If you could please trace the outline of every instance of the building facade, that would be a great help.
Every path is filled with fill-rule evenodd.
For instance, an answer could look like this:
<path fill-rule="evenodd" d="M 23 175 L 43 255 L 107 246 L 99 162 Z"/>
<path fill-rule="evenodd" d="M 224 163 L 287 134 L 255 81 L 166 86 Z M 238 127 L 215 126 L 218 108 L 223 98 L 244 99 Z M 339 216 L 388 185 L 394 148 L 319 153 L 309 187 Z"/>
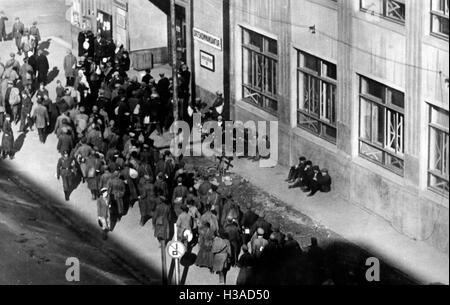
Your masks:
<path fill-rule="evenodd" d="M 70 18 L 72 25 L 72 45 L 76 47 L 78 34 L 83 28 L 88 28 L 92 30 L 94 34 L 100 34 L 107 39 L 113 39 L 117 46 L 123 45 L 125 49 L 130 51 L 133 67 L 138 70 L 149 68 L 158 63 L 165 63 L 168 59 L 167 38 L 168 24 L 167 15 L 155 8 L 153 4 L 147 0 L 72 0 L 72 6 L 70 12 Z M 151 20 L 154 26 L 150 28 L 142 23 L 142 20 Z"/>
<path fill-rule="evenodd" d="M 332 174 L 335 190 L 345 198 L 383 217 L 397 230 L 410 237 L 426 242 L 448 254 L 449 131 L 448 127 L 449 95 L 448 1 L 353 0 L 349 1 L 317 0 L 244 0 L 231 2 L 231 101 L 232 117 L 237 120 L 279 120 L 279 160 L 286 165 L 294 164 L 299 156 L 305 156 L 321 167 L 327 167 Z"/>

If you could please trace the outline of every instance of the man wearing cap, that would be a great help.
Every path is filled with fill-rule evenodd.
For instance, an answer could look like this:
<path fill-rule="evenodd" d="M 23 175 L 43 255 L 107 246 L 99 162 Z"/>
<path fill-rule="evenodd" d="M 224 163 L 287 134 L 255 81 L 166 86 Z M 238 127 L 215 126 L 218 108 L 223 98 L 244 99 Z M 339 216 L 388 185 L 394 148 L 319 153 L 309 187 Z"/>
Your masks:
<path fill-rule="evenodd" d="M 297 165 L 291 167 L 289 172 L 288 177 L 286 180 L 286 182 L 291 183 L 297 182 L 295 181 L 300 178 L 300 172 L 304 169 L 306 160 L 306 158 L 302 156 L 302 157 L 299 158 L 298 164 L 295 164 Z"/>
<path fill-rule="evenodd" d="M 314 195 L 320 188 L 318 181 L 320 175 L 320 170 L 319 166 L 316 165 L 312 167 L 310 172 L 306 173 L 306 180 L 305 187 L 302 192 L 311 192 L 310 197 L 313 192 L 313 189 L 317 189 L 314 193 Z"/>
<path fill-rule="evenodd" d="M 224 231 L 228 233 L 229 239 L 231 246 L 231 266 L 235 266 L 238 260 L 239 251 L 240 251 L 242 244 L 242 238 L 241 234 L 237 220 L 232 217 L 233 216 L 228 216 L 224 227 Z"/>
<path fill-rule="evenodd" d="M 24 24 L 21 22 L 19 17 L 15 17 L 15 22 L 12 29 L 12 34 L 16 44 L 18 50 L 17 54 L 21 55 L 21 44 L 22 36 L 24 33 Z"/>
<path fill-rule="evenodd" d="M 37 104 L 32 110 L 32 112 L 31 116 L 33 119 L 38 130 L 38 131 L 40 142 L 44 144 L 46 140 L 46 127 L 50 125 L 48 113 L 46 107 L 42 105 L 42 99 L 38 99 Z"/>
<path fill-rule="evenodd" d="M 73 139 L 71 135 L 69 135 L 69 130 L 65 127 L 63 127 L 62 130 L 62 134 L 59 136 L 58 140 L 57 149 L 59 153 L 62 153 L 66 151 L 70 154 L 73 148 Z"/>
<path fill-rule="evenodd" d="M 0 42 L 2 41 L 6 41 L 7 39 L 5 23 L 8 19 L 5 14 L 4 11 L 0 11 Z"/>
<path fill-rule="evenodd" d="M 1 146 L 0 144 L 1 152 L 1 156 L 4 160 L 8 155 L 12 160 L 14 157 L 14 153 L 13 149 L 14 145 L 14 136 L 11 124 L 11 119 L 10 115 L 6 114 L 5 120 L 2 127 L 3 132 Z"/>
<path fill-rule="evenodd" d="M 155 188 L 153 184 L 153 177 L 149 175 L 145 174 L 140 180 L 138 188 L 139 190 L 139 197 L 138 195 L 139 203 L 139 207 L 141 216 L 140 223 L 141 226 L 144 226 L 149 219 L 151 219 L 156 208 L 155 192 Z"/>
<path fill-rule="evenodd" d="M 153 79 L 153 76 L 151 74 L 151 69 L 146 69 L 145 71 L 145 75 L 142 77 L 141 82 L 147 84 L 145 85 L 149 85 L 151 79 Z"/>
<path fill-rule="evenodd" d="M 92 154 L 87 158 L 86 163 L 87 173 L 88 173 L 86 178 L 87 186 L 91 193 L 92 199 L 92 200 L 96 200 L 98 198 L 99 192 L 98 194 L 100 187 L 99 189 L 101 170 L 103 164 L 100 158 L 100 155 L 96 152 Z"/>
<path fill-rule="evenodd" d="M 157 189 L 160 195 L 166 197 L 164 198 L 168 198 L 169 194 L 169 192 L 167 184 L 165 180 L 164 176 L 165 175 L 161 172 L 157 174 L 156 179 L 155 185 L 155 189 Z M 168 202 L 172 202 L 174 201 L 170 201 Z"/>
<path fill-rule="evenodd" d="M 262 228 L 264 232 L 264 238 L 267 240 L 272 232 L 271 224 L 266 221 L 265 219 L 265 215 L 266 215 L 264 211 L 260 211 L 259 216 L 259 217 L 256 221 L 251 228 L 251 232 L 250 232 L 253 239 L 255 236 L 255 232 L 256 232 L 258 228 Z"/>
<path fill-rule="evenodd" d="M 111 230 L 112 230 L 110 207 L 111 207 L 110 202 L 110 197 L 107 188 L 102 188 L 100 191 L 100 195 L 98 199 L 97 200 L 97 213 L 99 226 L 101 227 L 102 231 L 102 237 L 105 241 L 107 238 L 107 232 Z"/>
<path fill-rule="evenodd" d="M 63 65 L 65 73 L 66 81 L 66 86 L 72 86 L 74 85 L 77 60 L 70 49 L 68 49 L 65 57 L 64 58 Z"/>
<path fill-rule="evenodd" d="M 223 115 L 224 103 L 224 101 L 223 94 L 219 91 L 216 92 L 216 97 L 213 104 L 211 108 L 212 112 L 213 118 L 217 119 L 218 117 Z"/>
<path fill-rule="evenodd" d="M 30 38 L 29 28 L 25 28 L 24 31 L 20 44 L 20 48 L 23 53 L 25 58 L 28 58 L 29 54 L 28 54 L 31 50 L 33 54 L 34 48 L 34 46 L 32 46 L 32 42 Z"/>
<path fill-rule="evenodd" d="M 186 198 L 188 194 L 188 190 L 186 186 L 183 185 L 183 181 L 182 177 L 178 177 L 177 181 L 177 185 L 174 189 L 172 198 L 172 202 L 174 210 L 175 213 L 177 217 L 181 214 L 182 211 L 181 208 L 184 204 Z"/>
<path fill-rule="evenodd" d="M 11 106 L 9 101 L 10 97 L 10 94 L 13 87 L 13 81 L 4 79 L 6 80 L 6 87 L 3 87 L 2 90 L 2 104 L 4 108 L 4 110 L 7 114 L 12 115 L 12 111 Z M 4 84 L 3 81 L 2 84 Z"/>
<path fill-rule="evenodd" d="M 182 204 L 180 207 L 180 212 L 177 216 L 177 221 L 176 221 L 178 237 L 178 240 L 185 242 L 185 245 L 187 245 L 188 241 L 184 235 L 185 231 L 190 230 L 188 231 L 192 232 L 193 219 L 189 213 L 189 210 L 186 204 Z"/>
<path fill-rule="evenodd" d="M 64 151 L 61 158 L 58 160 L 57 167 L 57 178 L 59 181 L 62 176 L 63 188 L 66 202 L 70 200 L 70 194 L 73 190 L 72 185 L 72 179 L 75 174 L 76 170 L 76 163 L 74 159 L 69 156 L 69 151 Z"/>
<path fill-rule="evenodd" d="M 24 58 L 24 62 L 22 66 L 21 66 L 19 70 L 19 74 L 24 85 L 24 86 L 31 85 L 32 83 L 32 77 L 34 73 L 32 66 L 29 64 L 29 60 L 28 58 Z"/>
<path fill-rule="evenodd" d="M 328 169 L 321 169 L 319 173 L 315 173 L 315 177 L 313 177 L 311 185 L 311 192 L 308 196 L 310 197 L 315 195 L 318 191 L 325 192 L 325 193 L 330 192 L 331 188 L 331 178 L 328 173 Z"/>
<path fill-rule="evenodd" d="M 22 104 L 21 111 L 20 124 L 19 131 L 22 132 L 26 132 L 28 127 L 32 128 L 32 124 L 33 124 L 31 117 L 30 119 L 30 115 L 33 105 L 33 101 L 32 103 L 31 97 L 28 91 L 24 90 L 21 94 L 22 94 Z"/>
<path fill-rule="evenodd" d="M 263 237 L 266 233 L 264 229 L 260 227 L 257 228 L 255 238 L 252 239 L 251 244 L 251 252 L 253 256 L 255 259 L 259 259 L 261 256 L 264 249 L 268 244 L 268 240 Z"/>
<path fill-rule="evenodd" d="M 302 190 L 309 187 L 310 180 L 312 179 L 313 175 L 312 166 L 312 162 L 309 160 L 304 163 L 304 166 L 301 167 L 298 172 L 298 177 L 294 183 L 295 184 L 289 187 L 291 188 L 298 187 L 302 188 Z"/>
<path fill-rule="evenodd" d="M 168 241 L 170 238 L 171 214 L 171 210 L 170 203 L 157 189 L 155 194 L 156 198 L 156 208 L 152 219 L 152 223 L 154 228 L 154 236 L 160 241 Z"/>
<path fill-rule="evenodd" d="M 5 64 L 5 69 L 17 69 L 18 72 L 20 69 L 20 65 L 19 61 L 15 58 L 15 54 L 14 53 L 10 53 L 10 58 Z"/>
<path fill-rule="evenodd" d="M 114 172 L 110 180 L 109 180 L 107 188 L 108 188 L 108 192 L 111 196 L 112 202 L 114 203 L 117 210 L 118 217 L 119 221 L 123 215 L 125 211 L 123 198 L 125 194 L 126 190 L 126 186 L 124 182 L 124 178 L 120 176 L 120 167 L 118 167 Z"/>
<path fill-rule="evenodd" d="M 37 64 L 38 78 L 38 82 L 46 84 L 47 82 L 47 76 L 49 69 L 49 63 L 47 57 L 43 52 L 42 50 L 38 50 Z"/>
<path fill-rule="evenodd" d="M 38 47 L 41 40 L 40 32 L 37 26 L 37 21 L 34 21 L 30 29 L 29 34 L 33 41 L 33 53 L 37 52 Z"/>
<path fill-rule="evenodd" d="M 205 211 L 202 215 L 200 219 L 200 222 L 203 223 L 209 223 L 210 225 L 210 227 L 213 233 L 217 233 L 219 229 L 219 225 L 217 216 L 211 211 L 211 207 L 210 205 L 206 205 L 204 208 Z"/>

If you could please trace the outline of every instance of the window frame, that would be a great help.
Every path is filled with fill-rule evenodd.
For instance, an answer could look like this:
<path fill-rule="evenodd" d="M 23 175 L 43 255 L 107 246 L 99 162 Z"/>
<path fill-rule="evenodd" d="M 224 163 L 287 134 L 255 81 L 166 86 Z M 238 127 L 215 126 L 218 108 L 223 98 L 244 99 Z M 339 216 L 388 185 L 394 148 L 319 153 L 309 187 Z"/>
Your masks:
<path fill-rule="evenodd" d="M 404 176 L 404 164 L 405 158 L 404 154 L 405 144 L 405 113 L 404 109 L 388 101 L 387 94 L 389 90 L 400 91 L 367 77 L 359 74 L 359 92 L 358 96 L 359 100 L 358 127 L 358 150 L 359 156 L 388 170 L 400 176 Z M 373 113 L 374 105 L 382 110 L 383 118 L 383 138 L 381 146 L 374 138 L 373 129 L 374 123 L 373 119 L 374 117 Z M 362 92 L 363 83 L 364 79 L 374 82 L 382 86 L 384 90 L 384 99 Z M 370 104 L 370 140 L 366 139 L 362 133 L 362 102 Z M 396 118 L 402 117 L 402 124 L 395 124 L 397 128 L 394 141 L 395 141 L 396 146 L 394 150 L 388 143 L 391 124 L 388 123 L 388 112 L 394 113 Z M 377 150 L 381 153 L 381 161 L 376 160 L 367 155 L 362 152 L 363 145 L 364 145 Z M 392 165 L 388 161 L 390 157 L 402 162 L 402 170 Z M 398 132 L 398 126 L 401 126 L 401 137 Z"/>
<path fill-rule="evenodd" d="M 296 49 L 297 55 L 296 79 L 297 81 L 297 126 L 302 129 L 307 131 L 312 134 L 333 144 L 336 145 L 337 141 L 337 65 L 326 60 L 320 58 L 302 50 Z M 318 114 L 311 112 L 311 104 L 308 105 L 307 111 L 300 106 L 305 103 L 304 98 L 304 93 L 301 97 L 301 86 L 304 86 L 305 78 L 307 76 L 309 80 L 314 79 L 318 81 L 319 89 Z M 319 71 L 313 70 L 301 64 L 302 55 L 312 56 L 318 63 L 320 67 Z M 323 94 L 324 86 L 331 86 L 332 90 L 334 89 L 334 103 L 332 106 L 328 105 L 328 100 L 323 101 Z M 316 132 L 300 124 L 300 116 L 316 121 L 319 127 L 319 131 Z M 324 74 L 324 64 L 333 65 L 336 72 L 336 80 Z M 326 128 L 330 128 L 335 129 L 336 137 L 329 136 L 324 130 Z M 334 122 L 326 118 L 326 114 L 331 107 L 333 112 Z"/>
<path fill-rule="evenodd" d="M 279 75 L 279 49 L 278 51 L 279 45 L 277 40 L 241 26 L 242 41 L 241 39 L 242 61 L 242 76 L 241 83 L 243 100 L 248 103 L 276 116 L 278 115 L 279 105 L 279 89 L 278 85 Z M 264 66 L 262 72 L 261 88 L 254 86 L 253 82 L 253 78 L 258 68 L 254 65 L 256 56 L 260 56 Z M 262 50 L 254 45 L 245 42 L 245 35 L 247 31 L 250 36 L 253 33 L 262 37 Z M 248 83 L 245 82 L 245 78 L 249 76 L 246 72 L 245 65 L 247 51 L 252 60 L 247 64 L 252 71 L 252 80 Z M 269 50 L 270 40 L 273 40 L 276 44 L 277 50 L 277 54 L 271 53 Z M 254 97 L 246 97 L 246 90 L 251 94 L 256 94 L 262 99 L 263 105 L 261 105 Z M 271 79 L 271 84 L 272 92 L 266 90 L 269 80 L 269 76 Z M 271 102 L 276 104 L 276 109 L 270 106 Z M 271 65 L 270 77 L 268 73 L 269 69 L 267 65 Z"/>
<path fill-rule="evenodd" d="M 450 142 L 449 133 L 449 129 L 439 124 L 433 122 L 433 118 L 432 115 L 434 110 L 443 112 L 449 115 L 448 111 L 439 107 L 435 106 L 431 104 L 428 104 L 429 108 L 428 123 L 428 152 L 427 175 L 427 187 L 429 190 L 449 198 L 449 193 L 435 186 L 431 185 L 431 180 L 433 176 L 437 178 L 445 181 L 449 184 L 449 177 L 444 175 L 445 173 L 439 171 L 432 167 L 431 163 L 432 149 L 436 149 L 431 145 L 432 137 L 432 131 L 434 130 L 439 136 L 442 140 L 443 145 L 441 153 L 445 158 L 445 138 L 447 138 L 447 159 L 449 152 L 449 140 Z M 449 163 L 449 159 L 446 160 L 447 164 Z"/>
<path fill-rule="evenodd" d="M 438 31 L 434 31 L 433 17 L 437 17 L 438 19 L 442 18 L 446 18 L 448 23 L 449 21 L 449 15 L 445 15 L 445 6 L 443 11 L 437 11 L 433 9 L 434 5 L 433 6 L 435 0 L 430 0 L 430 35 L 431 35 L 435 37 L 443 39 L 448 41 L 449 39 L 449 34 L 445 34 L 442 32 Z"/>
<path fill-rule="evenodd" d="M 372 13 L 376 14 L 376 15 L 388 20 L 402 25 L 405 25 L 406 21 L 406 11 L 407 13 L 406 5 L 407 1 L 403 0 L 373 0 L 375 1 L 379 1 L 382 8 L 382 12 L 380 13 L 372 11 L 369 9 L 363 7 L 363 1 L 366 1 L 364 0 L 360 0 L 360 4 L 359 7 L 362 12 L 370 14 Z M 388 13 L 388 6 L 389 2 L 398 2 L 403 4 L 404 5 L 405 15 L 403 20 L 389 16 Z"/>

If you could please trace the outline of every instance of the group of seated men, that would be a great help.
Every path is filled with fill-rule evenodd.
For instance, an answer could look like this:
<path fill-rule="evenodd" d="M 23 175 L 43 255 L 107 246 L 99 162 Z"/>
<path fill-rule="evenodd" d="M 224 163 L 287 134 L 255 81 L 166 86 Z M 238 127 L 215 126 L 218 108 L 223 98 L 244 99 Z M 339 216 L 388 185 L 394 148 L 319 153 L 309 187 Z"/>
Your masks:
<path fill-rule="evenodd" d="M 331 188 L 331 178 L 328 173 L 328 170 L 324 168 L 320 170 L 319 166 L 315 165 L 313 166 L 312 162 L 308 160 L 304 157 L 300 157 L 298 164 L 290 168 L 289 175 L 285 182 L 292 183 L 289 187 L 289 189 L 296 188 L 301 188 L 305 193 L 309 191 L 308 197 L 314 196 L 318 191 L 325 192 L 330 192 Z"/>

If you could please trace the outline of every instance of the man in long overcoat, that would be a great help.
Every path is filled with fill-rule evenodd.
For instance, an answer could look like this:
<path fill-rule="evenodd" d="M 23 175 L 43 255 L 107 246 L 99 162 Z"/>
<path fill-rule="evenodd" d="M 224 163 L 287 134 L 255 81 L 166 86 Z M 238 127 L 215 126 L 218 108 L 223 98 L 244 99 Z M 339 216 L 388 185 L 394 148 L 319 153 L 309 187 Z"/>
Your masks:
<path fill-rule="evenodd" d="M 7 39 L 6 29 L 5 25 L 5 21 L 9 20 L 8 19 L 2 10 L 1 12 L 0 10 L 0 42 L 2 41 L 6 41 Z"/>
<path fill-rule="evenodd" d="M 39 138 L 41 143 L 45 143 L 46 139 L 46 129 L 48 125 L 49 127 L 49 119 L 48 112 L 45 106 L 42 105 L 42 99 L 39 99 L 35 108 L 33 108 L 32 113 L 32 117 L 35 123 L 35 125 L 38 130 Z"/>
<path fill-rule="evenodd" d="M 2 127 L 3 131 L 3 133 L 1 146 L 1 157 L 5 159 L 7 155 L 8 156 L 12 159 L 14 158 L 14 153 L 13 149 L 14 143 L 14 138 L 13 131 L 11 125 L 11 116 L 7 115 Z"/>
<path fill-rule="evenodd" d="M 17 54 L 21 55 L 21 42 L 24 31 L 24 24 L 21 22 L 19 17 L 15 17 L 15 22 L 12 29 L 13 38 L 15 39 L 16 46 L 18 50 Z"/>
<path fill-rule="evenodd" d="M 170 226 L 171 210 L 170 205 L 166 198 L 160 195 L 159 191 L 157 191 L 158 200 L 157 201 L 157 205 L 153 217 L 152 221 L 154 229 L 154 236 L 160 241 L 168 241 L 170 238 Z"/>
<path fill-rule="evenodd" d="M 62 157 L 58 160 L 57 167 L 57 178 L 59 181 L 62 177 L 63 188 L 65 196 L 65 200 L 68 201 L 70 200 L 70 194 L 73 190 L 73 177 L 76 173 L 76 163 L 74 159 L 70 157 L 68 151 L 64 151 Z"/>
<path fill-rule="evenodd" d="M 38 80 L 39 83 L 44 83 L 44 85 L 47 84 L 47 76 L 49 69 L 49 63 L 47 57 L 43 52 L 42 50 L 38 50 L 37 64 Z"/>
<path fill-rule="evenodd" d="M 76 70 L 77 58 L 73 55 L 71 49 L 67 50 L 67 54 L 64 58 L 63 66 L 64 68 L 66 80 L 66 86 L 73 86 L 74 84 L 76 74 Z"/>
<path fill-rule="evenodd" d="M 156 207 L 156 203 L 155 190 L 153 183 L 153 177 L 146 174 L 141 179 L 139 186 L 139 205 L 141 217 L 140 224 L 143 227 L 147 221 L 152 217 Z"/>

